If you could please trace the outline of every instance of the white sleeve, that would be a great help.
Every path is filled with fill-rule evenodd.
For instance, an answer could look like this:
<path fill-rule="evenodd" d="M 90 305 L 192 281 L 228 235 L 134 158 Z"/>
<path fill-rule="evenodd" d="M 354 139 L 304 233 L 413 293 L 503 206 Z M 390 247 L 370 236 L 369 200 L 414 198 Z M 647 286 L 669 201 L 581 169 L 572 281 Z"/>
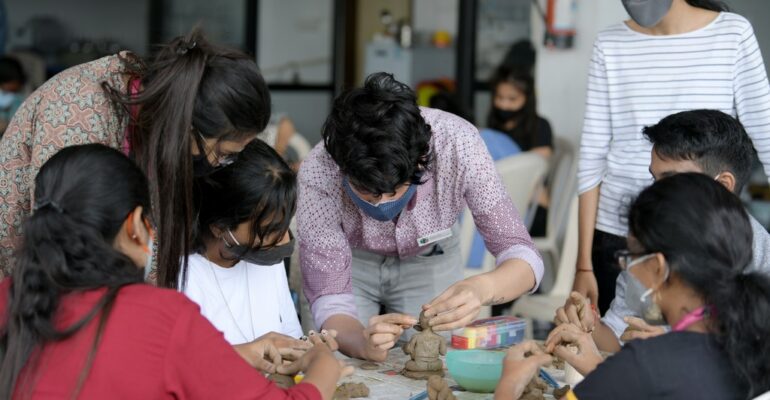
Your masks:
<path fill-rule="evenodd" d="M 578 193 L 584 193 L 600 184 L 606 171 L 607 157 L 612 136 L 611 116 L 611 107 L 609 97 L 609 86 L 607 82 L 607 76 L 604 56 L 597 39 L 594 45 L 593 52 L 589 67 L 584 122 L 580 143 L 578 171 Z"/>
<path fill-rule="evenodd" d="M 620 340 L 620 337 L 628 326 L 623 319 L 629 316 L 636 316 L 628 307 L 625 300 L 626 282 L 627 277 L 626 276 L 627 272 L 623 271 L 618 276 L 616 283 L 615 296 L 611 304 L 609 309 L 602 318 L 602 322 L 612 330 L 616 337 Z"/>
<path fill-rule="evenodd" d="M 738 118 L 744 126 L 746 131 L 751 138 L 760 160 L 763 165 L 766 175 L 770 177 L 770 88 L 762 55 L 751 25 L 742 34 L 738 50 L 733 79 L 735 102 L 735 107 Z"/>
<path fill-rule="evenodd" d="M 303 334 L 301 326 L 298 318 L 297 313 L 290 291 L 284 265 L 281 264 L 275 268 L 276 276 L 275 282 L 277 290 L 279 305 L 279 310 L 281 321 L 281 333 L 294 338 L 300 338 Z"/>

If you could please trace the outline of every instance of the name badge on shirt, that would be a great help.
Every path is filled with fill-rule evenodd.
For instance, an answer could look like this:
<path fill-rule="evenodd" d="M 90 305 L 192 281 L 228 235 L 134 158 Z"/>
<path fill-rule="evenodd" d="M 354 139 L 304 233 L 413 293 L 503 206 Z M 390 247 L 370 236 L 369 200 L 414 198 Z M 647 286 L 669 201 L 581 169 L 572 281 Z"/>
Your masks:
<path fill-rule="evenodd" d="M 417 239 L 417 244 L 421 247 L 438 241 L 452 236 L 452 232 L 451 228 L 439 231 L 438 231 L 423 237 Z"/>

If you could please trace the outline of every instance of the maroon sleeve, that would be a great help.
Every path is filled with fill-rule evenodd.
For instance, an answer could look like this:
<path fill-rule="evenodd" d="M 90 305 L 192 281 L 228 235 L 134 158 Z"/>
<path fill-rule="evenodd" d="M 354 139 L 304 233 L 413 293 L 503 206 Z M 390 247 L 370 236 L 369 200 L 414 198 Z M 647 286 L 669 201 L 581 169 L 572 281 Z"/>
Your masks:
<path fill-rule="evenodd" d="M 279 388 L 246 363 L 225 340 L 221 332 L 217 331 L 199 312 L 197 306 L 190 302 L 185 301 L 171 335 L 166 356 L 164 369 L 166 386 L 168 393 L 179 399 L 199 398 L 246 399 L 286 399 L 319 400 L 323 397 L 316 387 L 307 383 L 300 384 L 288 390 Z"/>

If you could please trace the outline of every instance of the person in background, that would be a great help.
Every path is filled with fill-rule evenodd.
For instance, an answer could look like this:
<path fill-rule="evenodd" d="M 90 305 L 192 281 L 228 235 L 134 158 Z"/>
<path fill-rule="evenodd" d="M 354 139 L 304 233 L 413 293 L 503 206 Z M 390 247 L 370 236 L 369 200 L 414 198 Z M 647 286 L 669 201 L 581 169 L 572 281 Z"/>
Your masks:
<path fill-rule="evenodd" d="M 492 91 L 492 106 L 487 119 L 487 127 L 480 130 L 480 134 L 494 162 L 515 155 L 523 151 L 531 151 L 549 159 L 553 151 L 553 136 L 549 122 L 537 114 L 535 84 L 532 75 L 524 69 L 509 68 L 504 65 L 496 71 L 490 83 Z M 531 237 L 545 236 L 549 196 L 544 184 L 540 189 L 537 200 L 538 206 L 531 226 L 529 230 Z M 485 252 L 481 235 L 475 231 L 468 259 L 468 268 L 478 268 L 482 264 Z M 492 308 L 496 316 L 511 304 L 501 304 Z"/>
<path fill-rule="evenodd" d="M 614 253 L 626 247 L 625 239 L 627 227 L 621 217 L 627 201 L 653 180 L 649 170 L 651 145 L 641 134 L 643 126 L 654 124 L 669 114 L 700 108 L 716 109 L 739 118 L 752 140 L 766 173 L 770 176 L 770 89 L 764 64 L 751 24 L 743 17 L 729 12 L 722 2 L 707 0 L 621 0 L 632 19 L 600 31 L 595 42 L 589 69 L 584 126 L 581 138 L 578 173 L 579 207 L 579 244 L 573 289 L 585 296 L 604 314 L 615 296 L 616 281 L 619 271 Z"/>
<path fill-rule="evenodd" d="M 21 105 L 24 99 L 22 91 L 26 82 L 26 75 L 21 64 L 17 59 L 6 56 L 0 57 L 0 138 L 7 127 L 17 110 Z"/>
<path fill-rule="evenodd" d="M 748 181 L 755 153 L 751 140 L 738 120 L 725 113 L 715 110 L 693 110 L 673 114 L 664 118 L 656 124 L 644 128 L 643 134 L 652 143 L 650 171 L 656 181 L 681 172 L 697 172 L 713 178 L 737 196 Z M 626 293 L 634 289 L 627 286 L 636 282 L 629 277 L 627 272 L 621 272 L 617 279 L 615 295 L 610 307 L 601 320 L 597 320 L 592 312 L 579 312 L 590 309 L 587 299 L 578 293 L 573 293 L 565 305 L 557 311 L 555 320 L 556 324 L 573 323 L 591 333 L 600 350 L 611 352 L 619 351 L 621 343 L 665 333 L 666 329 L 662 326 L 653 326 L 646 323 L 629 305 L 635 299 L 629 299 Z M 748 215 L 752 230 L 752 261 L 747 270 L 770 273 L 770 234 L 756 219 Z"/>
<path fill-rule="evenodd" d="M 499 68 L 491 81 L 492 95 L 492 106 L 487 121 L 487 129 L 481 130 L 481 135 L 491 152 L 497 152 L 509 146 L 501 143 L 500 132 L 512 140 L 520 150 L 525 152 L 529 151 L 543 156 L 547 161 L 553 153 L 553 133 L 549 122 L 538 114 L 534 79 L 531 74 L 520 69 Z M 542 188 L 538 202 L 538 206 L 530 232 L 533 237 L 544 236 L 547 218 L 547 210 L 549 199 L 547 190 Z M 514 151 L 509 155 L 516 155 Z"/>
<path fill-rule="evenodd" d="M 435 331 L 447 331 L 467 325 L 478 315 L 481 306 L 504 303 L 536 289 L 543 272 L 542 261 L 506 191 L 476 128 L 455 115 L 417 106 L 415 92 L 386 72 L 368 76 L 363 87 L 349 90 L 337 98 L 323 129 L 323 143 L 318 143 L 300 168 L 297 221 L 304 289 L 317 327 L 337 331 L 341 350 L 351 357 L 382 361 L 407 329 L 417 323 L 415 316 L 422 310 Z M 464 280 L 456 226 L 459 215 L 467 204 L 497 263 L 497 269 Z M 387 314 L 379 315 L 382 306 Z"/>
<path fill-rule="evenodd" d="M 492 90 L 492 107 L 487 119 L 487 127 L 508 136 L 523 151 L 532 151 L 548 159 L 553 151 L 553 135 L 549 122 L 537 113 L 537 104 L 534 77 L 529 73 L 520 69 L 499 68 L 489 83 Z"/>
<path fill-rule="evenodd" d="M 564 359 L 586 378 L 566 395 L 565 399 L 749 399 L 770 390 L 770 366 L 767 362 L 770 344 L 767 340 L 770 330 L 770 278 L 764 273 L 749 269 L 752 259 L 752 229 L 746 212 L 738 197 L 711 176 L 687 172 L 663 178 L 641 192 L 631 206 L 628 217 L 628 249 L 619 254 L 618 263 L 635 284 L 628 287 L 629 305 L 649 322 L 662 320 L 672 327 L 672 332 L 648 339 L 629 342 L 618 353 L 603 360 L 589 333 L 572 324 L 561 324 L 547 338 L 545 351 Z M 510 350 L 497 391 L 515 394 L 515 390 L 523 387 L 550 358 L 535 351 L 528 358 L 521 349 L 535 344 L 531 342 Z M 572 352 L 566 345 L 577 346 L 577 353 Z"/>
<path fill-rule="evenodd" d="M 273 332 L 295 339 L 303 335 L 289 290 L 283 261 L 294 251 L 294 239 L 289 231 L 289 224 L 295 212 L 297 195 L 295 174 L 272 148 L 259 139 L 247 145 L 234 163 L 204 178 L 196 180 L 196 200 L 199 204 L 198 227 L 194 242 L 195 253 L 190 255 L 188 265 L 180 272 L 178 288 L 201 307 L 201 312 L 218 329 L 223 332 L 226 340 L 233 345 L 248 343 L 268 333 Z M 293 347 L 305 343 L 287 342 Z"/>
<path fill-rule="evenodd" d="M 535 77 L 535 70 L 537 55 L 537 53 L 533 43 L 528 39 L 522 39 L 513 43 L 508 50 L 498 68 L 513 69 L 521 70 Z"/>
<path fill-rule="evenodd" d="M 288 149 L 288 145 L 293 135 L 297 133 L 293 123 L 289 117 L 285 115 L 279 115 L 273 114 L 265 130 L 259 137 L 268 144 L 275 149 L 277 153 L 283 157 L 286 157 L 286 153 Z"/>
<path fill-rule="evenodd" d="M 338 379 L 353 371 L 340 363 L 318 336 L 310 339 L 315 345 L 295 363 L 284 366 L 280 355 L 268 340 L 263 343 L 257 358 L 265 371 L 288 373 L 300 369 L 305 372 L 303 382 L 287 391 L 276 386 L 240 357 L 190 300 L 175 291 L 144 284 L 143 274 L 152 262 L 154 230 L 151 226 L 150 197 L 147 180 L 140 169 L 119 151 L 97 143 L 64 148 L 42 165 L 34 183 L 34 213 L 24 221 L 24 234 L 12 276 L 0 282 L 0 399 L 48 398 L 136 398 L 198 399 L 202 398 L 277 399 L 332 399 Z"/>
<path fill-rule="evenodd" d="M 155 220 L 158 225 L 157 258 L 158 274 L 151 273 L 150 279 L 165 287 L 175 287 L 178 282 L 178 272 L 190 253 L 194 226 L 193 177 L 206 175 L 232 162 L 238 153 L 265 128 L 270 116 L 270 95 L 253 57 L 209 43 L 198 29 L 185 36 L 176 38 L 162 48 L 149 63 L 126 51 L 70 68 L 47 81 L 22 104 L 0 143 L 0 276 L 8 274 L 15 263 L 13 254 L 21 234 L 21 220 L 31 212 L 33 179 L 41 165 L 60 149 L 74 144 L 99 143 L 122 150 L 134 160 L 148 176 Z"/>

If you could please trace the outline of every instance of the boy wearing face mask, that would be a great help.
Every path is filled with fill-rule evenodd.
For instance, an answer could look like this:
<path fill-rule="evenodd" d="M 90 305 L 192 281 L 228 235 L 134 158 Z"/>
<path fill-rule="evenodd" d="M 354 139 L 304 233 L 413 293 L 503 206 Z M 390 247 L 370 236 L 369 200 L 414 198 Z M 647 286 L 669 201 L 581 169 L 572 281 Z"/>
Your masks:
<path fill-rule="evenodd" d="M 196 194 L 200 209 L 195 240 L 196 254 L 190 254 L 188 267 L 180 272 L 179 289 L 201 307 L 201 312 L 218 329 L 223 332 L 226 340 L 233 345 L 248 343 L 272 331 L 295 339 L 303 335 L 289 290 L 283 259 L 290 257 L 294 248 L 294 239 L 288 227 L 294 213 L 296 198 L 296 177 L 290 168 L 275 151 L 262 141 L 256 140 L 246 146 L 234 163 L 215 172 L 208 178 L 196 180 Z"/>
<path fill-rule="evenodd" d="M 710 176 L 735 194 L 739 193 L 750 177 L 754 151 L 751 141 L 740 122 L 734 118 L 720 111 L 703 109 L 681 112 L 663 118 L 659 123 L 644 128 L 643 133 L 653 146 L 651 153 L 650 173 L 657 180 L 679 173 L 696 172 Z M 645 295 L 646 289 L 624 272 L 618 276 L 615 297 L 608 311 L 600 321 L 596 323 L 593 313 L 585 312 L 585 298 L 574 293 L 565 306 L 557 311 L 556 323 L 572 322 L 591 332 L 599 348 L 605 351 L 617 351 L 621 343 L 634 339 L 651 337 L 666 332 L 660 313 L 656 311 L 650 297 Z M 768 271 L 770 267 L 770 235 L 758 221 L 749 215 L 749 219 L 753 234 L 752 249 L 753 257 L 747 271 Z"/>
<path fill-rule="evenodd" d="M 316 327 L 337 330 L 340 350 L 352 357 L 382 361 L 409 327 L 417 323 L 416 315 L 423 309 L 434 331 L 447 331 L 467 325 L 478 315 L 481 306 L 504 303 L 536 289 L 543 273 L 542 261 L 504 187 L 487 150 L 473 125 L 452 114 L 417 106 L 414 91 L 388 74 L 378 73 L 368 77 L 363 87 L 350 90 L 337 98 L 323 129 L 323 142 L 316 146 L 302 164 L 299 175 L 300 196 L 297 215 L 298 237 L 305 295 L 310 304 Z M 489 250 L 497 259 L 496 270 L 464 279 L 456 227 L 458 217 L 467 204 Z"/>
<path fill-rule="evenodd" d="M 764 64 L 751 24 L 742 16 L 729 12 L 723 2 L 708 0 L 621 0 L 632 19 L 604 29 L 597 36 L 589 69 L 584 124 L 581 140 L 578 173 L 579 189 L 579 244 L 573 289 L 592 300 L 602 315 L 607 311 L 613 298 L 618 269 L 614 253 L 626 247 L 625 238 L 627 230 L 622 217 L 625 204 L 653 180 L 648 170 L 651 144 L 642 137 L 641 130 L 672 113 L 701 108 L 717 109 L 740 119 L 753 142 L 766 172 L 770 176 L 770 89 Z"/>

